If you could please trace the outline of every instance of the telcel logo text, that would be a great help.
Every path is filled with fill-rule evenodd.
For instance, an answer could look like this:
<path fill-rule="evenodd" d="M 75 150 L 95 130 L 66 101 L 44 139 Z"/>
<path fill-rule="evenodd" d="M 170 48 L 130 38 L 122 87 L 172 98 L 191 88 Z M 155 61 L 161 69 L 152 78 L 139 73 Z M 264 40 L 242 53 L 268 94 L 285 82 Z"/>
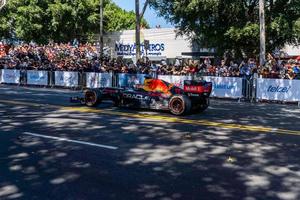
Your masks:
<path fill-rule="evenodd" d="M 292 87 L 286 87 L 274 86 L 270 85 L 267 91 L 267 92 L 278 93 L 288 93 L 291 88 Z"/>

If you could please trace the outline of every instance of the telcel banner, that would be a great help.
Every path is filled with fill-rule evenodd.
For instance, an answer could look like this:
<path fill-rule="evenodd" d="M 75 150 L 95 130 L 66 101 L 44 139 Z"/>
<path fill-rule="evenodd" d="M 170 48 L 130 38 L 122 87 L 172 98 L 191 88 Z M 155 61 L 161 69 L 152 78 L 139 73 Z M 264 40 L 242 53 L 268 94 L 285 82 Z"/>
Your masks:
<path fill-rule="evenodd" d="M 6 83 L 19 84 L 20 82 L 20 70 L 14 70 L 2 69 L 1 77 L 0 82 L 2 83 Z"/>
<path fill-rule="evenodd" d="M 48 72 L 46 71 L 40 71 L 31 70 L 27 71 L 27 84 L 32 85 L 48 85 Z"/>
<path fill-rule="evenodd" d="M 167 82 L 170 83 L 174 84 L 174 85 L 183 89 L 184 87 L 184 80 L 192 80 L 192 77 L 190 76 L 177 76 L 165 75 L 161 75 L 159 76 L 158 77 L 158 78 Z"/>
<path fill-rule="evenodd" d="M 138 84 L 142 84 L 144 83 L 145 75 L 146 74 L 118 74 L 118 79 L 119 79 L 118 83 L 119 87 L 122 87 L 133 88 L 134 85 Z"/>
<path fill-rule="evenodd" d="M 78 74 L 77 72 L 73 72 L 59 71 L 55 71 L 55 85 L 57 86 L 74 87 L 78 86 L 79 79 Z"/>
<path fill-rule="evenodd" d="M 290 101 L 300 101 L 300 80 L 295 80 L 275 79 L 264 79 L 261 78 L 257 79 L 257 99 L 269 100 Z"/>
<path fill-rule="evenodd" d="M 93 88 L 108 87 L 112 87 L 112 74 L 108 73 L 86 73 L 86 86 L 89 88 Z"/>
<path fill-rule="evenodd" d="M 211 96 L 213 97 L 228 98 L 241 98 L 242 96 L 242 78 L 234 77 L 214 77 L 206 76 L 202 78 L 204 79 L 203 80 L 214 83 L 213 84 L 213 87 Z"/>

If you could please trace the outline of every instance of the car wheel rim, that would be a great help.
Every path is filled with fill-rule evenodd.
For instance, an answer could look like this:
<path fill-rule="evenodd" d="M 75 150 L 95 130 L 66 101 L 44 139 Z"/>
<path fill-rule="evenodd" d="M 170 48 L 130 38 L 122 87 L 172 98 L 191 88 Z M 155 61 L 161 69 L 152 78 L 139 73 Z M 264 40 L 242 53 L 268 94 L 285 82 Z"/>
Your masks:
<path fill-rule="evenodd" d="M 183 103 L 181 99 L 174 99 L 171 103 L 171 105 L 173 112 L 178 113 L 182 113 L 184 109 Z"/>
<path fill-rule="evenodd" d="M 96 96 L 94 92 L 87 92 L 86 95 L 86 103 L 90 105 L 90 104 L 94 104 L 96 100 Z"/>

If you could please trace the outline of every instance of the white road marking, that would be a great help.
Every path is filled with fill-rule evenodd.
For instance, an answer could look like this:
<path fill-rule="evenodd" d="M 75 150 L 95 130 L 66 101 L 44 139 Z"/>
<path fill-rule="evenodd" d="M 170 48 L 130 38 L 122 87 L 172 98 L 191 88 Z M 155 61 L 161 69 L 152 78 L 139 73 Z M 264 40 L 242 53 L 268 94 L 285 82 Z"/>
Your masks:
<path fill-rule="evenodd" d="M 65 138 L 51 136 L 38 134 L 35 133 L 26 132 L 22 133 L 22 134 L 38 137 L 49 139 L 56 140 L 60 141 L 67 142 L 75 143 L 84 145 L 93 146 L 101 148 L 104 148 L 112 150 L 116 150 L 119 148 L 117 147 L 111 146 L 98 144 L 94 143 L 86 142 L 77 140 L 73 140 Z"/>

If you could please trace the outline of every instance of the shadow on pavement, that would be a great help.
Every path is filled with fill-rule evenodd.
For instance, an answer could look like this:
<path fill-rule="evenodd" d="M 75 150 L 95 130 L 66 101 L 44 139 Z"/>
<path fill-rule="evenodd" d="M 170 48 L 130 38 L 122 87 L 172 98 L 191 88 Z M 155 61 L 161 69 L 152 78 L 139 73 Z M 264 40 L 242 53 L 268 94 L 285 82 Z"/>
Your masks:
<path fill-rule="evenodd" d="M 245 200 L 260 199 L 300 199 L 300 136 L 268 134 L 200 126 L 153 121 L 125 117 L 104 115 L 100 113 L 82 113 L 45 107 L 35 108 L 24 106 L 10 106 L 0 105 L 0 143 L 0 199 L 128 199 L 241 199 Z M 275 126 L 297 130 L 299 126 L 299 110 L 286 106 L 239 104 L 234 105 L 230 102 L 214 101 L 211 109 L 200 115 L 187 116 L 188 118 L 237 123 L 250 125 Z M 116 146 L 120 149 L 115 151 L 29 136 L 20 134 L 24 131 L 108 145 Z"/>

